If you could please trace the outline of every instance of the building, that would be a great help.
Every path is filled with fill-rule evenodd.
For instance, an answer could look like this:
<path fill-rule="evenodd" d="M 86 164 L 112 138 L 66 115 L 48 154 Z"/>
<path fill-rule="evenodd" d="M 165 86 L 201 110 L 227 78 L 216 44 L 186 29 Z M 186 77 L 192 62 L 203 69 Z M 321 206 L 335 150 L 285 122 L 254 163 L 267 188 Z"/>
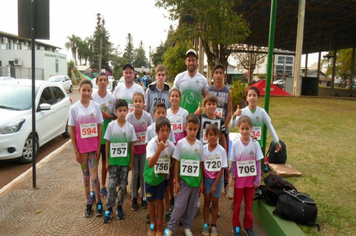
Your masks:
<path fill-rule="evenodd" d="M 16 78 L 32 78 L 31 61 L 31 40 L 25 39 L 19 39 L 17 35 L 7 33 L 0 31 L 0 76 L 8 76 Z M 37 41 L 35 42 L 36 50 L 35 54 L 36 58 L 35 65 L 36 63 L 36 80 L 47 80 L 50 76 L 57 75 L 67 75 L 67 55 L 59 53 L 58 52 L 61 48 Z"/>

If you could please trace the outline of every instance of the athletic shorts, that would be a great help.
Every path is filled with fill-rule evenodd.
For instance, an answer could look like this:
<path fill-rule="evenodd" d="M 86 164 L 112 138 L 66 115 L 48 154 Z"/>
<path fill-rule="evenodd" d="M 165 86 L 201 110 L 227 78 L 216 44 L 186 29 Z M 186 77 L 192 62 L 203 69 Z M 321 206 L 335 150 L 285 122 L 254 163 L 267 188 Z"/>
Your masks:
<path fill-rule="evenodd" d="M 206 191 L 207 194 L 211 192 L 211 186 L 214 184 L 215 180 L 216 179 L 211 179 L 204 176 L 204 184 Z M 223 185 L 223 175 L 220 179 L 220 180 L 217 186 L 216 191 L 213 195 L 213 197 L 218 198 L 220 197 L 220 193 Z"/>
<path fill-rule="evenodd" d="M 166 184 L 166 181 L 162 181 L 159 185 L 155 186 L 149 185 L 149 184 L 145 182 L 146 198 L 148 202 L 152 202 L 155 200 L 163 200 L 164 198 L 164 192 Z"/>

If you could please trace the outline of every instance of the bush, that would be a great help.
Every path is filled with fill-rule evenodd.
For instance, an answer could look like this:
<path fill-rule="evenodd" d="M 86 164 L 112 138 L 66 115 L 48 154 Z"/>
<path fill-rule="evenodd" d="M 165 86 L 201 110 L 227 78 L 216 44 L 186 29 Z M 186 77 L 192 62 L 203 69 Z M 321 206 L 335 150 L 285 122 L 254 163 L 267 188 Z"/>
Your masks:
<path fill-rule="evenodd" d="M 242 108 L 248 105 L 245 99 L 246 93 L 245 91 L 246 87 L 246 83 L 244 83 L 240 81 L 234 81 L 231 88 L 232 94 L 232 99 L 233 113 L 236 109 L 237 105 L 239 105 L 241 109 Z"/>
<path fill-rule="evenodd" d="M 260 79 L 266 79 L 266 74 L 259 74 L 258 77 Z"/>

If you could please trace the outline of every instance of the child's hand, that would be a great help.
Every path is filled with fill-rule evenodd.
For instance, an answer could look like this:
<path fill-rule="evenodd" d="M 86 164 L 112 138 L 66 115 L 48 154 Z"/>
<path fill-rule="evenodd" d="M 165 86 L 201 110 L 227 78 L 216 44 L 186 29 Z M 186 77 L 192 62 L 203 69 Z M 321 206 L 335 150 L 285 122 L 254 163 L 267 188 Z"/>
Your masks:
<path fill-rule="evenodd" d="M 204 184 L 202 183 L 199 188 L 199 197 L 200 195 L 200 194 L 204 192 Z"/>
<path fill-rule="evenodd" d="M 280 143 L 278 143 L 276 149 L 276 151 L 274 152 L 278 153 L 281 149 L 282 147 Z"/>
<path fill-rule="evenodd" d="M 100 157 L 101 152 L 100 147 L 100 143 L 99 146 L 96 151 L 96 160 L 98 161 Z"/>
<path fill-rule="evenodd" d="M 128 170 L 129 171 L 133 170 L 132 169 L 132 163 L 130 163 Z"/>
<path fill-rule="evenodd" d="M 212 185 L 211 190 L 211 194 L 213 195 L 216 191 L 216 186 Z"/>
<path fill-rule="evenodd" d="M 254 185 L 254 187 L 256 190 L 259 186 L 260 185 Z"/>
<path fill-rule="evenodd" d="M 84 163 L 83 162 L 83 160 L 80 153 L 78 152 L 79 151 L 75 152 L 76 161 L 80 164 Z"/>
<path fill-rule="evenodd" d="M 180 186 L 178 182 L 179 181 L 176 181 L 175 188 L 175 192 L 178 196 L 180 193 Z"/>
<path fill-rule="evenodd" d="M 165 148 L 169 146 L 167 143 L 167 145 L 162 141 L 158 142 L 156 139 L 157 146 L 157 150 L 161 151 L 160 152 L 164 150 Z"/>
<path fill-rule="evenodd" d="M 199 105 L 197 109 L 194 113 L 196 115 L 204 114 L 203 113 L 203 107 L 202 109 L 201 104 L 199 101 Z"/>
<path fill-rule="evenodd" d="M 228 188 L 234 187 L 235 183 L 235 180 L 233 180 L 225 187 Z"/>
<path fill-rule="evenodd" d="M 239 105 L 237 105 L 237 108 L 234 114 L 233 115 L 234 118 L 238 117 L 236 116 L 241 116 L 242 112 L 242 111 L 239 107 Z"/>

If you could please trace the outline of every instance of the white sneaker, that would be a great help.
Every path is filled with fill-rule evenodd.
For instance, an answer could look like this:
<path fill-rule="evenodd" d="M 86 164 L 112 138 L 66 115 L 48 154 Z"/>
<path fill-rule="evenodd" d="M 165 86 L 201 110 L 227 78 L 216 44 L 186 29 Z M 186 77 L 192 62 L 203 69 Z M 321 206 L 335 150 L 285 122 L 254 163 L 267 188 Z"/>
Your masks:
<path fill-rule="evenodd" d="M 184 229 L 184 235 L 187 236 L 193 236 L 193 234 L 190 229 L 191 228 L 186 228 L 188 229 Z"/>
<path fill-rule="evenodd" d="M 170 229 L 166 228 L 164 232 L 164 236 L 172 236 L 173 234 L 173 233 Z"/>

